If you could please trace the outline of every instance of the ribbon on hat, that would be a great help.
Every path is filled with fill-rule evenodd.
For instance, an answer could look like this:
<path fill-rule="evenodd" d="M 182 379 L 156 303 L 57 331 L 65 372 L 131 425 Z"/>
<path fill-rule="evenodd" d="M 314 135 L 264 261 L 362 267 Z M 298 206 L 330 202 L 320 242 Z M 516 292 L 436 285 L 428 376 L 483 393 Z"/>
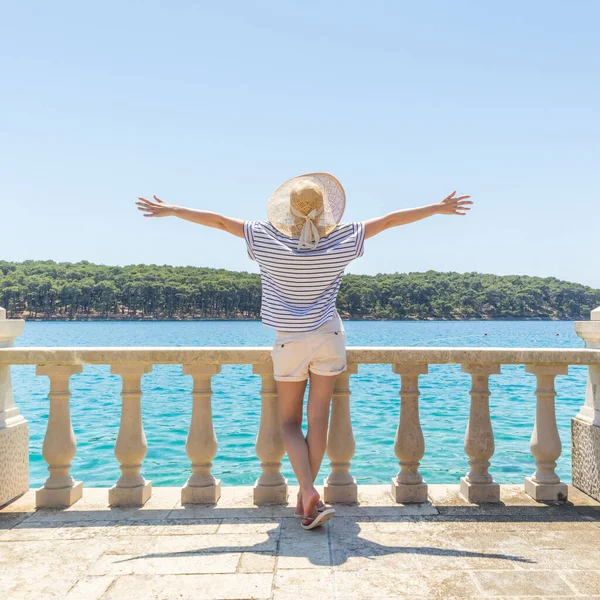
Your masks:
<path fill-rule="evenodd" d="M 317 217 L 323 212 L 322 208 L 318 212 L 316 208 L 311 210 L 308 214 L 304 214 L 298 211 L 290 204 L 290 211 L 295 216 L 305 220 L 304 224 L 301 231 L 297 249 L 315 249 L 319 243 L 320 237 L 318 230 L 313 221 Z"/>

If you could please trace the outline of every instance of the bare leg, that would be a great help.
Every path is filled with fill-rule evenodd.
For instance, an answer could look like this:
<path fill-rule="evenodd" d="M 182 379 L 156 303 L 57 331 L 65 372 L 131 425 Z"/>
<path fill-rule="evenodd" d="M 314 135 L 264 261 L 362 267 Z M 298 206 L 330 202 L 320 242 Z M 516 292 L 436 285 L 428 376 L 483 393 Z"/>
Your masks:
<path fill-rule="evenodd" d="M 331 402 L 336 376 L 325 376 L 310 373 L 310 384 L 307 411 L 308 422 L 307 441 L 311 471 L 314 480 L 316 479 L 322 463 L 325 454 Z"/>
<path fill-rule="evenodd" d="M 314 482 L 318 474 L 325 454 L 331 402 L 336 376 L 327 376 L 310 373 L 310 384 L 307 411 L 308 423 L 308 429 L 306 438 L 311 474 Z M 302 512 L 302 501 L 300 497 L 298 501 L 297 512 Z"/>
<path fill-rule="evenodd" d="M 314 478 L 312 474 L 307 443 L 302 432 L 302 419 L 303 399 L 306 386 L 306 381 L 297 382 L 277 381 L 277 385 L 279 401 L 281 422 L 285 448 L 300 486 L 300 495 L 304 508 L 304 516 L 314 518 L 317 514 L 316 506 L 320 497 L 314 486 Z"/>

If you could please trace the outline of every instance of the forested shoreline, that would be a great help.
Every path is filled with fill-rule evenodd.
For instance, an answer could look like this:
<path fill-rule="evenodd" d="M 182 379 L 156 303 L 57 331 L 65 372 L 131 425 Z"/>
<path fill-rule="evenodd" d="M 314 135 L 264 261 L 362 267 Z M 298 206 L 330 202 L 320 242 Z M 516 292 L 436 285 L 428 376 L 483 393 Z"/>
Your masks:
<path fill-rule="evenodd" d="M 107 266 L 87 262 L 59 263 L 52 261 L 34 261 L 14 262 L 0 261 L 0 305 L 6 308 L 8 317 L 35 320 L 118 320 L 259 319 L 261 295 L 259 274 L 198 267 L 180 267 L 151 265 Z M 344 275 L 336 306 L 345 319 L 437 320 L 506 319 L 569 320 L 588 319 L 590 310 L 600 305 L 600 290 L 554 278 L 429 271 L 421 273 L 364 275 Z"/>

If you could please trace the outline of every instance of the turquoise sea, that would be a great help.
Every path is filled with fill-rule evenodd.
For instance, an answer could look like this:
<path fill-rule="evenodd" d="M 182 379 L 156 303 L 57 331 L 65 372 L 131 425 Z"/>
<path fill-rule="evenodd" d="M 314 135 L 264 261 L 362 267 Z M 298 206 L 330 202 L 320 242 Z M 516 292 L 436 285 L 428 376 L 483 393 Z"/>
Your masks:
<path fill-rule="evenodd" d="M 28 322 L 16 346 L 270 346 L 273 334 L 258 322 L 220 321 L 187 322 Z M 582 342 L 574 333 L 573 322 L 383 322 L 345 321 L 348 345 L 371 346 L 582 347 Z M 77 454 L 72 464 L 72 475 L 90 487 L 112 486 L 120 474 L 113 452 L 120 416 L 120 377 L 110 375 L 108 366 L 85 366 L 82 374 L 72 377 L 72 421 L 77 440 Z M 420 378 L 420 405 L 426 452 L 420 468 L 429 483 L 456 483 L 468 467 L 463 445 L 469 410 L 470 377 L 456 365 L 431 365 L 429 374 Z M 180 366 L 158 366 L 143 378 L 143 418 L 149 449 L 143 468 L 144 476 L 160 486 L 182 486 L 190 473 L 184 447 L 191 413 L 191 377 L 182 375 Z M 392 445 L 398 421 L 400 377 L 392 373 L 390 365 L 360 365 L 358 375 L 351 377 L 351 411 L 357 447 L 351 470 L 360 484 L 387 483 L 399 470 Z M 254 448 L 260 415 L 260 378 L 252 374 L 249 365 L 227 365 L 213 380 L 213 414 L 219 447 L 212 472 L 226 485 L 251 485 L 261 472 Z M 490 469 L 499 483 L 520 482 L 535 469 L 528 447 L 535 415 L 535 377 L 525 373 L 523 366 L 503 366 L 502 374 L 490 377 L 491 410 L 497 448 Z M 31 486 L 41 485 L 48 474 L 40 451 L 48 418 L 48 377 L 36 377 L 34 366 L 14 366 L 13 375 L 15 399 L 31 428 Z M 557 419 L 564 450 L 557 469 L 564 481 L 570 481 L 570 421 L 584 401 L 586 367 L 571 367 L 569 375 L 557 377 Z M 284 476 L 296 482 L 287 458 L 283 465 Z M 328 461 L 325 457 L 321 480 L 328 473 Z"/>

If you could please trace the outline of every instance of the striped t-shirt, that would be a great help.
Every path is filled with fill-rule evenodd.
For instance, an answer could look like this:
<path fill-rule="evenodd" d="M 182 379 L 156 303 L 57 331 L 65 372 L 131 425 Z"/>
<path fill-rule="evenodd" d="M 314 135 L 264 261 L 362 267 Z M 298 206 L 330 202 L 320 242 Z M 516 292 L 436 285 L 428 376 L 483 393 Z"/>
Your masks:
<path fill-rule="evenodd" d="M 281 234 L 267 221 L 244 221 L 244 233 L 249 257 L 258 262 L 260 268 L 262 291 L 261 318 L 264 326 L 281 331 L 310 331 L 316 329 L 334 316 L 337 295 L 345 267 L 354 259 L 362 256 L 364 249 L 364 222 L 352 222 L 339 224 L 337 228 L 327 236 L 321 238 L 315 249 L 297 249 L 298 240 Z"/>

